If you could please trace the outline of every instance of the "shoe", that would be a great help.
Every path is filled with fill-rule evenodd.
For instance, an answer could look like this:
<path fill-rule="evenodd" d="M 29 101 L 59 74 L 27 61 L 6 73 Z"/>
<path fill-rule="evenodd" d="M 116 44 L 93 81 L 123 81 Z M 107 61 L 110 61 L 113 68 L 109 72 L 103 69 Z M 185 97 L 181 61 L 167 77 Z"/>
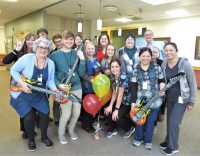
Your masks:
<path fill-rule="evenodd" d="M 69 132 L 69 134 L 72 140 L 77 140 L 78 138 L 77 134 L 73 131 L 71 132 Z"/>
<path fill-rule="evenodd" d="M 144 145 L 147 150 L 152 150 L 153 144 L 151 143 L 145 143 L 145 145 Z"/>
<path fill-rule="evenodd" d="M 144 141 L 138 141 L 134 140 L 133 143 L 134 146 L 139 147 L 142 143 Z"/>
<path fill-rule="evenodd" d="M 106 138 L 111 138 L 112 136 L 117 134 L 117 130 L 116 129 L 112 132 L 108 132 L 106 136 Z"/>
<path fill-rule="evenodd" d="M 164 143 L 160 143 L 160 147 L 161 149 L 165 149 L 168 148 L 168 143 L 166 142 L 162 142 Z"/>
<path fill-rule="evenodd" d="M 127 132 L 124 133 L 122 137 L 125 138 L 129 138 L 135 130 L 134 126 L 133 128 L 132 126 L 131 129 Z"/>
<path fill-rule="evenodd" d="M 157 130 L 157 126 L 155 125 L 154 124 L 153 133 L 154 134 L 155 134 Z"/>
<path fill-rule="evenodd" d="M 89 133 L 91 133 L 95 132 L 95 129 L 92 127 L 90 127 L 82 126 L 83 129 Z"/>
<path fill-rule="evenodd" d="M 24 139 L 28 139 L 28 136 L 26 132 L 24 131 L 23 130 L 22 137 Z"/>
<path fill-rule="evenodd" d="M 42 140 L 40 141 L 46 145 L 46 148 L 52 148 L 53 147 L 53 143 L 48 137 L 44 139 L 44 138 L 40 139 Z"/>
<path fill-rule="evenodd" d="M 163 149 L 162 152 L 163 154 L 167 155 L 171 155 L 176 153 L 180 151 L 178 150 L 172 150 L 169 148 L 165 148 L 167 149 Z"/>
<path fill-rule="evenodd" d="M 63 135 L 58 135 L 58 139 L 61 144 L 67 144 L 68 143 L 67 138 Z"/>
<path fill-rule="evenodd" d="M 59 126 L 59 121 L 54 121 L 54 124 L 57 126 Z"/>
<path fill-rule="evenodd" d="M 28 143 L 29 152 L 30 151 L 32 152 L 36 150 L 36 145 L 34 140 L 30 141 Z"/>

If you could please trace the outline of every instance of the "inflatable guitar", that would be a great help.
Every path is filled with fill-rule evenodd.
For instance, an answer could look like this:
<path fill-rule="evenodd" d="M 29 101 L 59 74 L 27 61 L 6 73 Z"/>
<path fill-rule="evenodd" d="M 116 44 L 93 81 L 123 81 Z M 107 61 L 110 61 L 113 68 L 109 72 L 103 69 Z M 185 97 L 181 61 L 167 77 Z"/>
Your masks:
<path fill-rule="evenodd" d="M 55 100 L 59 103 L 64 99 L 68 99 L 74 102 L 78 102 L 78 103 L 82 102 L 82 100 L 76 96 L 74 94 L 70 93 L 67 95 L 66 95 L 59 91 L 55 91 L 44 89 L 33 85 L 36 85 L 42 82 L 36 80 L 30 79 L 25 78 L 22 74 L 21 76 L 22 80 L 27 83 L 29 88 L 33 90 L 48 94 L 54 95 L 55 96 Z M 11 79 L 10 86 L 10 90 L 16 92 L 22 92 L 22 89 L 20 85 L 15 81 Z M 31 94 L 31 91 L 30 92 Z"/>
<path fill-rule="evenodd" d="M 68 95 L 70 94 L 71 86 L 70 81 L 73 75 L 79 60 L 78 56 L 75 61 L 73 67 L 72 65 L 72 69 L 70 69 L 68 73 L 65 75 L 63 75 L 61 82 L 63 84 L 64 84 L 68 85 L 68 89 L 66 93 L 62 93 Z M 61 100 L 60 103 L 63 104 L 67 102 L 69 100 L 65 98 L 66 99 Z M 78 47 L 77 51 L 81 49 L 82 49 L 83 43 L 83 41 L 79 47 Z"/>
<path fill-rule="evenodd" d="M 160 97 L 159 94 L 160 92 L 164 92 L 174 85 L 175 84 L 182 78 L 185 73 L 181 73 L 183 72 L 177 74 L 177 75 L 170 79 L 170 82 L 162 89 L 158 92 L 146 103 L 145 100 L 142 100 L 139 105 L 130 111 L 130 117 L 133 122 L 137 125 L 143 125 L 146 121 L 147 116 L 151 111 L 151 107 L 152 103 L 153 103 Z"/>

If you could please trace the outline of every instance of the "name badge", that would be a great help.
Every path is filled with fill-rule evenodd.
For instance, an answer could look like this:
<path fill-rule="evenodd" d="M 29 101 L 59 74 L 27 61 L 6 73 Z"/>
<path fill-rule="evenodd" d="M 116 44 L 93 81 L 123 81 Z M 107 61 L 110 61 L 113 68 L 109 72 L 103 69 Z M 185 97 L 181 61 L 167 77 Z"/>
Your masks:
<path fill-rule="evenodd" d="M 40 83 L 38 83 L 38 85 L 42 85 L 42 75 L 41 73 L 37 79 Z"/>
<path fill-rule="evenodd" d="M 129 64 L 132 65 L 133 65 L 133 61 L 131 60 L 129 60 Z"/>
<path fill-rule="evenodd" d="M 183 99 L 180 95 L 178 98 L 178 103 L 183 104 Z"/>
<path fill-rule="evenodd" d="M 142 87 L 143 85 L 143 89 L 147 90 L 147 85 L 148 87 L 147 82 L 146 80 L 145 83 L 144 81 Z"/>

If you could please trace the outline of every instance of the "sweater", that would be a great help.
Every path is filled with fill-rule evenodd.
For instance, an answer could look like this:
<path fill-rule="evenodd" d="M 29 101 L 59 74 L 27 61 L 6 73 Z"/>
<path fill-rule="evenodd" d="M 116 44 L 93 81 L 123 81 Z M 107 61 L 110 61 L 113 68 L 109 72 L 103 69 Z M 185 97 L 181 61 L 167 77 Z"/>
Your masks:
<path fill-rule="evenodd" d="M 20 74 L 23 74 L 26 78 L 31 79 L 33 74 L 34 66 L 35 65 L 34 62 L 36 55 L 35 57 L 35 53 L 30 53 L 32 54 L 27 54 L 18 59 L 18 60 L 12 67 L 10 71 L 11 75 L 15 81 L 18 81 L 20 78 Z M 52 61 L 48 58 L 46 58 L 46 60 L 48 64 L 48 79 L 46 83 L 46 88 L 51 88 L 49 89 L 56 88 L 54 79 L 55 71 L 55 67 L 53 61 Z M 16 99 L 19 95 L 22 92 L 11 92 L 11 96 Z"/>
<path fill-rule="evenodd" d="M 69 52 L 65 52 L 60 49 L 52 53 L 50 57 L 55 64 L 55 80 L 57 87 L 63 82 L 61 82 L 64 76 L 65 78 L 66 76 L 72 68 L 77 57 L 76 52 L 76 50 L 72 50 Z M 76 90 L 81 89 L 81 85 L 80 76 L 81 78 L 84 74 L 86 69 L 85 66 L 85 60 L 79 60 L 79 62 L 76 67 L 73 75 L 70 81 L 71 85 L 71 90 Z"/>
<path fill-rule="evenodd" d="M 196 98 L 197 86 L 195 78 L 194 72 L 191 65 L 187 59 L 182 57 L 181 57 L 179 61 L 178 68 L 178 73 L 181 72 L 185 73 L 185 74 L 180 80 L 180 87 L 181 95 L 183 99 L 183 102 L 186 104 L 191 103 L 189 104 L 194 105 Z M 167 60 L 164 60 L 164 61 L 161 67 L 162 67 L 165 78 L 166 78 L 166 72 L 165 74 L 167 64 Z M 167 83 L 167 80 L 166 81 Z"/>

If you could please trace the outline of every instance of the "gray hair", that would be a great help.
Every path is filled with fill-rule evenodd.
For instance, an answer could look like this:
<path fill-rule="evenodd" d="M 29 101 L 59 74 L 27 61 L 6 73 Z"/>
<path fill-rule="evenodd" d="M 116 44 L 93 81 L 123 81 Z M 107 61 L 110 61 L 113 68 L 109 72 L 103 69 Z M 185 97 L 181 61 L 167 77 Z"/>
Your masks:
<path fill-rule="evenodd" d="M 33 44 L 33 52 L 36 52 L 37 48 L 42 41 L 48 48 L 48 52 L 52 51 L 51 50 L 51 44 L 50 40 L 46 39 L 47 38 L 39 37 L 41 38 L 36 39 Z"/>
<path fill-rule="evenodd" d="M 154 35 L 154 33 L 151 29 L 147 29 L 144 33 L 145 35 L 148 31 L 149 32 L 153 35 Z"/>

